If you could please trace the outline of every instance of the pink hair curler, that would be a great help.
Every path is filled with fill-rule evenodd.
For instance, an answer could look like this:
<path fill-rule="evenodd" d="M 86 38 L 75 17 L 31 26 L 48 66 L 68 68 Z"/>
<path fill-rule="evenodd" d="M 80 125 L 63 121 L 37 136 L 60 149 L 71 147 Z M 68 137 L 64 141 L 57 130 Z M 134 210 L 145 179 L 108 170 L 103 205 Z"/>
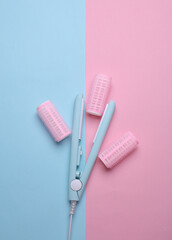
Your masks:
<path fill-rule="evenodd" d="M 108 148 L 98 155 L 98 156 L 107 168 L 111 168 L 117 164 L 122 160 L 130 153 L 134 150 L 135 150 L 138 144 L 138 142 L 134 135 L 130 132 L 128 132 L 126 133 L 116 141 L 109 146 Z"/>
<path fill-rule="evenodd" d="M 102 74 L 98 74 L 93 81 L 93 82 L 90 94 L 86 108 L 86 112 L 93 115 L 98 116 L 102 116 L 103 113 L 106 105 L 106 101 L 110 87 L 111 78 L 107 76 Z"/>
<path fill-rule="evenodd" d="M 38 114 L 41 119 L 55 140 L 56 141 L 58 142 L 62 140 L 71 134 L 71 132 L 70 130 L 58 112 L 52 102 L 48 100 L 40 105 L 37 109 Z"/>

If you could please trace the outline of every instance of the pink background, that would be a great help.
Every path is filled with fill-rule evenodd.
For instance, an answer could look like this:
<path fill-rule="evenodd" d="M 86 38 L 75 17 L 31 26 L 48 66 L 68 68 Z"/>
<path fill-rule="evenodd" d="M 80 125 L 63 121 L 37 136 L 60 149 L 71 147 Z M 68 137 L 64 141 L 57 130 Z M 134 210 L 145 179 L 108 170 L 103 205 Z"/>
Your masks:
<path fill-rule="evenodd" d="M 172 113 L 171 106 L 172 98 L 171 94 L 172 82 L 172 0 L 86 0 L 86 96 L 88 94 L 93 77 L 96 73 L 105 73 L 113 78 L 112 86 L 108 101 L 113 98 L 117 105 L 115 114 L 101 150 L 105 148 L 115 139 L 122 135 L 125 131 L 131 130 L 139 140 L 139 148 L 119 165 L 108 171 L 101 162 L 97 161 L 87 186 L 86 200 L 87 240 L 97 239 L 102 240 L 172 240 L 172 234 L 172 160 Z M 86 134 L 87 140 L 86 145 L 87 157 L 91 147 L 93 138 L 100 120 L 101 119 L 87 115 L 86 120 Z"/>

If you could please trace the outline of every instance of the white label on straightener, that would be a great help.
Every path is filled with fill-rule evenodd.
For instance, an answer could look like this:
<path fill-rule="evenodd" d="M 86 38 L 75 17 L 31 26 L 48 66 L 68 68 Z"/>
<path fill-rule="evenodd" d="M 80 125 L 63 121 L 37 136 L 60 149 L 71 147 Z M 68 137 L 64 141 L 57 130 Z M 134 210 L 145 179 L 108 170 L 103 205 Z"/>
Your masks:
<path fill-rule="evenodd" d="M 80 141 L 81 140 L 82 134 L 82 128 L 83 120 L 84 106 L 84 98 L 82 97 L 81 109 L 80 122 L 79 136 Z"/>
<path fill-rule="evenodd" d="M 107 104 L 102 117 L 99 125 L 97 131 L 93 140 L 93 144 L 95 141 L 97 136 L 101 125 L 103 121 L 103 119 L 105 115 L 108 105 L 109 104 Z"/>

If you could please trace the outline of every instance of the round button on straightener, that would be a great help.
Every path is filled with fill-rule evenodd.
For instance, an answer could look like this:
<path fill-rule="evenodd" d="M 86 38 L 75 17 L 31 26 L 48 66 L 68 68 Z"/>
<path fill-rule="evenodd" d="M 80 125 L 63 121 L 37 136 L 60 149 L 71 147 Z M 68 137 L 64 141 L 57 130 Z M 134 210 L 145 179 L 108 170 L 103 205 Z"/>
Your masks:
<path fill-rule="evenodd" d="M 79 191 L 82 187 L 82 183 L 79 179 L 76 179 L 72 180 L 72 181 L 70 185 L 72 190 L 75 191 Z"/>

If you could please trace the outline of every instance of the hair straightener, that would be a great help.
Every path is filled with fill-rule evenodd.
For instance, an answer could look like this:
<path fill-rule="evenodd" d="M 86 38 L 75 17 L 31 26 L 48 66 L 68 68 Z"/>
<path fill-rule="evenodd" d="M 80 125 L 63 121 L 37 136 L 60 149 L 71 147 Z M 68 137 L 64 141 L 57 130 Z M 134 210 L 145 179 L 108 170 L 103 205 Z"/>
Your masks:
<path fill-rule="evenodd" d="M 87 161 L 84 169 L 82 172 L 76 171 L 79 166 L 82 153 L 81 143 L 82 133 L 83 116 L 84 110 L 84 100 L 83 95 L 77 95 L 75 100 L 73 116 L 73 126 L 72 130 L 71 149 L 70 163 L 69 176 L 69 201 L 71 202 L 70 215 L 69 231 L 68 240 L 71 240 L 71 235 L 72 217 L 75 211 L 76 204 L 77 204 L 81 197 L 87 182 L 90 175 L 100 148 L 101 146 L 109 125 L 111 121 L 115 108 L 115 102 L 111 100 L 106 106 L 95 136 L 93 141 L 93 145 Z"/>

